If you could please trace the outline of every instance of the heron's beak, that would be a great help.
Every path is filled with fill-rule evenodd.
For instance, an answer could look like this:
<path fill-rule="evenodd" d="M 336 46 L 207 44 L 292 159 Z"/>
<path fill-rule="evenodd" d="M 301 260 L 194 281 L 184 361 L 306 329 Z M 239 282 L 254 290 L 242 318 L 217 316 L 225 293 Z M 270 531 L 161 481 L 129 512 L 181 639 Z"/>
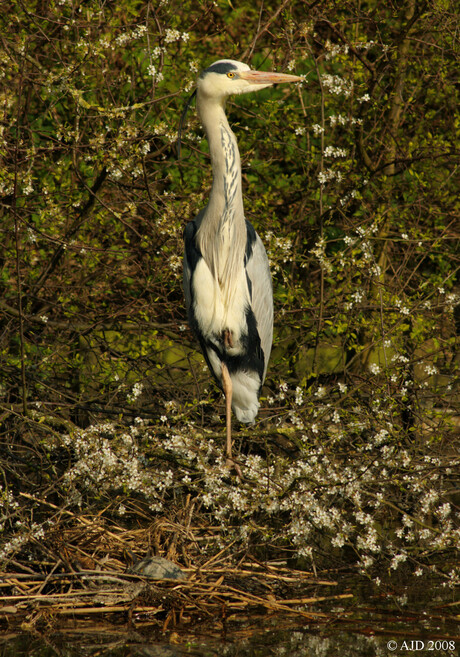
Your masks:
<path fill-rule="evenodd" d="M 295 75 L 272 72 L 268 72 L 252 70 L 247 71 L 241 71 L 238 73 L 239 77 L 247 81 L 255 84 L 268 85 L 290 82 L 297 82 L 302 80 L 302 78 Z"/>

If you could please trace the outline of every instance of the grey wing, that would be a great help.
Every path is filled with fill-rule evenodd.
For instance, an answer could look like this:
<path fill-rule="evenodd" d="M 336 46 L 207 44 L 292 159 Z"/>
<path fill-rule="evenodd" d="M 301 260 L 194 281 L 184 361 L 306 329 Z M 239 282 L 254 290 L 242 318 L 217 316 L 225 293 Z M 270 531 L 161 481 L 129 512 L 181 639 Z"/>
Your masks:
<path fill-rule="evenodd" d="M 185 300 L 185 304 L 188 318 L 191 310 L 191 291 L 190 287 L 191 275 L 191 269 L 188 261 L 185 247 L 183 262 L 183 288 Z"/>
<path fill-rule="evenodd" d="M 191 288 L 193 272 L 201 255 L 196 248 L 195 239 L 196 230 L 197 230 L 196 220 L 187 223 L 184 230 L 184 247 L 183 270 L 183 288 L 188 319 L 193 329 L 195 329 L 193 320 L 192 297 L 192 292 Z"/>
<path fill-rule="evenodd" d="M 185 232 L 184 237 L 185 244 L 184 245 L 184 263 L 182 275 L 182 283 L 184 290 L 185 303 L 185 307 L 187 311 L 187 317 L 189 317 L 192 303 L 192 294 L 190 288 L 190 281 L 192 277 L 192 272 L 189 261 L 187 257 L 187 235 Z"/>
<path fill-rule="evenodd" d="M 264 354 L 264 372 L 263 379 L 265 379 L 267 368 L 272 346 L 273 334 L 273 299 L 272 282 L 267 254 L 259 235 L 255 233 L 256 237 L 251 254 L 247 261 L 246 266 L 247 273 L 251 281 L 252 289 L 252 307 L 257 323 L 261 344 Z"/>

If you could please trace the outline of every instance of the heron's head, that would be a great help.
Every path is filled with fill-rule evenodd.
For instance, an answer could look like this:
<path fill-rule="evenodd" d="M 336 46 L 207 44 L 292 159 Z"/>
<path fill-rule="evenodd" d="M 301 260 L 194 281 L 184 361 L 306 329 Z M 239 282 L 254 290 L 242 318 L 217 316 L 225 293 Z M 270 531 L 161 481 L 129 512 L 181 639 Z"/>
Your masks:
<path fill-rule="evenodd" d="M 279 83 L 300 81 L 303 78 L 293 75 L 271 72 L 251 70 L 247 64 L 233 60 L 226 59 L 217 61 L 202 71 L 198 79 L 197 88 L 198 94 L 208 98 L 217 100 L 224 101 L 226 97 L 232 94 L 239 94 L 253 92 Z"/>

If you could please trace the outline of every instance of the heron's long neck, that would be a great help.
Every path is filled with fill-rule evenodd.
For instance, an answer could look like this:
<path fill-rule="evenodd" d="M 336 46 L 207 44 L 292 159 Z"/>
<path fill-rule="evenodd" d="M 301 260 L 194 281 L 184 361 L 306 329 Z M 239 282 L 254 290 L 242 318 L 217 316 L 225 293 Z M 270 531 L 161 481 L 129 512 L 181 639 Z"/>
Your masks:
<path fill-rule="evenodd" d="M 214 275 L 220 280 L 226 280 L 235 275 L 235 267 L 242 266 L 246 240 L 246 230 L 243 206 L 240 157 L 237 142 L 227 120 L 223 106 L 218 102 L 203 100 L 198 95 L 197 108 L 207 136 L 213 172 L 213 181 L 209 201 L 197 236 L 200 249 Z"/>

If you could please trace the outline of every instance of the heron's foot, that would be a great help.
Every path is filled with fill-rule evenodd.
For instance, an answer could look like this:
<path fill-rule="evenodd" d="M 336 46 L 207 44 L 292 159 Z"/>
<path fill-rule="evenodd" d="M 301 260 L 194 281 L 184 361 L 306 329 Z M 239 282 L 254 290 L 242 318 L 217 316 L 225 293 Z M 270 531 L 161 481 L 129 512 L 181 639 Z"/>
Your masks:
<path fill-rule="evenodd" d="M 243 481 L 243 475 L 240 467 L 238 463 L 231 457 L 227 456 L 226 461 L 226 466 L 231 470 L 235 470 L 237 477 L 241 480 L 239 481 Z"/>

